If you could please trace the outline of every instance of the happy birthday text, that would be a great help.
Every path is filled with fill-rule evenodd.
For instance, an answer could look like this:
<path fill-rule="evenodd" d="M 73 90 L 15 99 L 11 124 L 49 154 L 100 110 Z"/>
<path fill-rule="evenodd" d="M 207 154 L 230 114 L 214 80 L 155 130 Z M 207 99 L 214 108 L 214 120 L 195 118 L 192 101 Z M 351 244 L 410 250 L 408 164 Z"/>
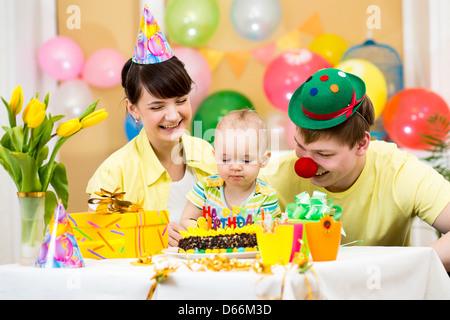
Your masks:
<path fill-rule="evenodd" d="M 203 216 L 207 223 L 207 228 L 208 230 L 212 229 L 217 230 L 217 228 L 224 228 L 229 227 L 240 228 L 246 225 L 253 224 L 253 215 L 251 214 L 245 215 L 248 208 L 242 207 L 233 206 L 231 210 L 228 208 L 223 208 L 222 213 L 223 217 L 218 216 L 216 208 L 208 206 L 203 206 Z"/>

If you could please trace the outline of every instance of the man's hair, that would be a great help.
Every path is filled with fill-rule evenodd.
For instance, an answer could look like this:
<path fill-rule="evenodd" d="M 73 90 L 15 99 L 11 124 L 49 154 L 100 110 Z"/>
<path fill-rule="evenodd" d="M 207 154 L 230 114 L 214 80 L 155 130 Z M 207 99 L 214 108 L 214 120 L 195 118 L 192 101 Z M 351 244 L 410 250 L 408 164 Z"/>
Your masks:
<path fill-rule="evenodd" d="M 323 138 L 327 139 L 332 138 L 339 142 L 343 145 L 347 145 L 352 148 L 353 147 L 364 138 L 366 131 L 370 132 L 370 126 L 374 125 L 375 117 L 375 112 L 371 101 L 367 95 L 358 109 L 350 118 L 338 125 L 330 128 L 322 129 L 308 129 L 297 126 L 297 131 L 302 137 L 305 143 L 309 144 Z"/>

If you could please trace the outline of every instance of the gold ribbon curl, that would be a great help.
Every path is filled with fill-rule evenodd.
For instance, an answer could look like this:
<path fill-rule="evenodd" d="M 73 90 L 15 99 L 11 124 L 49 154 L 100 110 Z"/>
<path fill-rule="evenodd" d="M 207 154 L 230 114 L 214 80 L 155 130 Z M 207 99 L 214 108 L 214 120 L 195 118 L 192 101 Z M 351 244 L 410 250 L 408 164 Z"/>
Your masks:
<path fill-rule="evenodd" d="M 155 280 L 155 281 L 151 287 L 149 293 L 147 297 L 147 300 L 151 300 L 158 284 L 168 277 L 171 273 L 176 271 L 179 267 L 179 265 L 169 265 L 161 269 L 155 269 L 155 273 L 151 279 L 149 280 Z"/>
<path fill-rule="evenodd" d="M 143 201 L 140 203 L 134 203 L 129 201 L 123 200 L 124 196 L 127 192 L 117 192 L 121 189 L 118 187 L 112 192 L 111 192 L 101 188 L 99 192 L 93 192 L 101 198 L 92 198 L 88 200 L 89 204 L 97 204 L 96 213 L 106 214 L 113 213 L 126 213 L 143 212 L 144 210 L 142 206 L 143 205 Z"/>

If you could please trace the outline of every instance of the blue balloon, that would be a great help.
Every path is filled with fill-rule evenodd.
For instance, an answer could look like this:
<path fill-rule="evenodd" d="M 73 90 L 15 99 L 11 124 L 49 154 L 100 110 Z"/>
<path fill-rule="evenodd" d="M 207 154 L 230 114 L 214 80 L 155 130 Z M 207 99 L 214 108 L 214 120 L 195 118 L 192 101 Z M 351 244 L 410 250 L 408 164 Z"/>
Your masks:
<path fill-rule="evenodd" d="M 142 125 L 141 120 L 139 120 L 138 124 L 136 124 L 135 119 L 128 113 L 127 113 L 124 127 L 125 131 L 128 141 L 130 141 L 139 134 L 139 133 L 143 126 Z"/>

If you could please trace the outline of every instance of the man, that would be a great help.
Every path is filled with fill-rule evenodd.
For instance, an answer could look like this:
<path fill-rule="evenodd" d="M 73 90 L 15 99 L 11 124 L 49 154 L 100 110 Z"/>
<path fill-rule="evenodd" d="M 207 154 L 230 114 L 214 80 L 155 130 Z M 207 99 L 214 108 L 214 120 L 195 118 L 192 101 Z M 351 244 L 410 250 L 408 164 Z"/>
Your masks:
<path fill-rule="evenodd" d="M 323 69 L 312 76 L 295 91 L 289 105 L 289 117 L 297 126 L 295 138 L 297 145 L 295 151 L 279 158 L 262 171 L 261 178 L 277 190 L 280 206 L 283 212 L 287 204 L 294 202 L 294 197 L 305 190 L 311 195 L 316 190 L 326 193 L 343 211 L 340 220 L 346 233 L 343 243 L 361 240 L 363 246 L 410 246 L 410 233 L 414 217 L 417 216 L 444 234 L 450 230 L 450 183 L 429 166 L 419 161 L 416 157 L 399 150 L 395 144 L 370 140 L 370 127 L 374 121 L 374 110 L 371 101 L 366 95 L 365 84 L 359 77 L 336 69 Z M 437 252 L 446 269 L 450 271 L 450 232 L 431 245 Z M 295 164 L 299 158 L 311 158 L 317 165 L 314 176 L 303 178 L 293 175 Z"/>

